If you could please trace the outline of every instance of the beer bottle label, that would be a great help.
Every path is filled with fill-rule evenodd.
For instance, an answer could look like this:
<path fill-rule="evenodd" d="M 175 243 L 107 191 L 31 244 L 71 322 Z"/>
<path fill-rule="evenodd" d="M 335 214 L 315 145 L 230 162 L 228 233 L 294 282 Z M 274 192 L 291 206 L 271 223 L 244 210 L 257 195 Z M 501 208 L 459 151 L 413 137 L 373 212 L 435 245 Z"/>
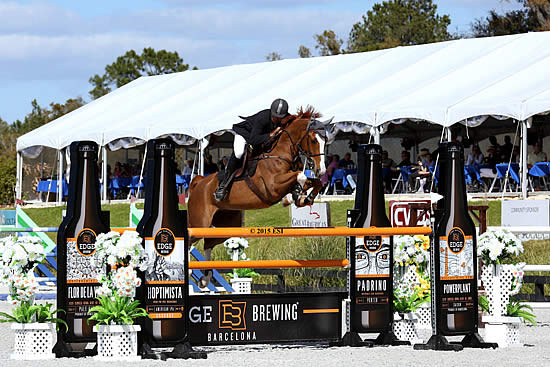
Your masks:
<path fill-rule="evenodd" d="M 441 236 L 439 241 L 440 261 L 440 279 L 445 280 L 474 279 L 474 263 L 475 256 L 473 252 L 473 240 L 472 236 L 466 236 L 460 228 L 454 227 L 449 231 L 448 236 Z"/>
<path fill-rule="evenodd" d="M 96 247 L 95 249 L 96 234 L 92 229 L 84 228 L 78 234 L 76 238 L 68 238 L 66 246 L 67 250 L 67 298 L 68 302 L 67 314 L 71 315 L 75 318 L 87 318 L 89 309 L 99 303 L 96 299 L 96 290 L 99 286 L 98 277 L 105 275 L 105 270 L 96 265 L 95 258 Z"/>
<path fill-rule="evenodd" d="M 184 301 L 185 271 L 184 265 L 185 257 L 185 253 L 184 238 L 175 237 L 172 231 L 166 228 L 161 228 L 153 237 L 145 237 L 145 249 L 148 260 L 147 268 L 145 272 L 146 302 L 146 309 L 152 319 L 165 319 L 182 318 L 184 314 Z"/>
<path fill-rule="evenodd" d="M 362 304 L 386 304 L 389 300 L 389 296 L 388 291 L 392 288 L 388 283 L 390 275 L 390 236 L 366 236 L 356 238 L 355 263 L 355 274 L 357 285 L 358 294 Z"/>

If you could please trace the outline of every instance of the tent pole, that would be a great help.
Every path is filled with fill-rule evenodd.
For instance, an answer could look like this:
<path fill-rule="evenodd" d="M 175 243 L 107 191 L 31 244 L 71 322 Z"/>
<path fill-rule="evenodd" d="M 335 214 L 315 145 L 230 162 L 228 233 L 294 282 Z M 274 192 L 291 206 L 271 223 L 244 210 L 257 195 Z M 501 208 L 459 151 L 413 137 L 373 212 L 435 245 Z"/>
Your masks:
<path fill-rule="evenodd" d="M 59 149 L 58 152 L 58 166 L 57 195 L 57 203 L 61 205 L 63 192 L 62 193 L 63 184 L 62 186 L 63 178 L 63 149 Z"/>
<path fill-rule="evenodd" d="M 447 142 L 451 142 L 452 140 L 452 132 L 450 128 L 448 127 L 443 128 L 445 129 L 446 140 Z"/>
<path fill-rule="evenodd" d="M 374 134 L 373 135 L 374 140 L 374 144 L 380 144 L 380 140 L 381 136 L 380 131 L 376 126 L 373 130 Z"/>
<path fill-rule="evenodd" d="M 199 175 L 204 176 L 204 161 L 205 149 L 208 144 L 208 141 L 204 138 L 200 140 L 199 145 Z"/>
<path fill-rule="evenodd" d="M 528 121 L 524 120 L 520 122 L 522 125 L 522 134 L 521 149 L 522 155 L 521 153 L 522 158 L 521 163 L 521 178 L 522 198 L 527 200 L 528 195 L 527 191 L 528 187 L 528 179 L 527 156 L 527 137 Z"/>
<path fill-rule="evenodd" d="M 107 150 L 105 144 L 102 148 L 102 177 L 103 185 L 102 200 L 105 201 L 107 200 L 107 194 L 109 179 L 107 176 Z"/>
<path fill-rule="evenodd" d="M 23 159 L 22 154 L 19 150 L 17 153 L 16 168 L 16 199 L 21 200 L 22 192 L 22 167 Z"/>

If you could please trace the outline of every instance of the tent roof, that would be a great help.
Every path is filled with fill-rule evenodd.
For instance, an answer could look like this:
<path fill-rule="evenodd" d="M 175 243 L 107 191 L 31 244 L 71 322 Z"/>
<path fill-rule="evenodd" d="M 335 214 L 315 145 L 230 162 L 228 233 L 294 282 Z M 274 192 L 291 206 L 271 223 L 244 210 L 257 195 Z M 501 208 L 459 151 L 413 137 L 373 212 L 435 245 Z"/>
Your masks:
<path fill-rule="evenodd" d="M 238 115 L 246 116 L 268 107 L 272 100 L 279 97 L 287 99 L 292 107 L 311 105 L 328 117 L 334 116 L 334 122 L 349 130 L 349 122 L 361 122 L 353 131 L 366 133 L 369 126 L 378 126 L 397 119 L 420 119 L 444 126 L 449 126 L 471 117 L 495 115 L 521 120 L 550 110 L 550 31 L 507 36 L 459 40 L 361 53 L 231 66 L 140 78 L 80 108 L 20 137 L 17 142 L 17 151 L 36 146 L 46 146 L 57 149 L 63 148 L 76 140 L 92 140 L 102 145 L 127 137 L 145 140 L 171 134 L 200 139 L 214 133 L 230 129 L 239 120 Z"/>

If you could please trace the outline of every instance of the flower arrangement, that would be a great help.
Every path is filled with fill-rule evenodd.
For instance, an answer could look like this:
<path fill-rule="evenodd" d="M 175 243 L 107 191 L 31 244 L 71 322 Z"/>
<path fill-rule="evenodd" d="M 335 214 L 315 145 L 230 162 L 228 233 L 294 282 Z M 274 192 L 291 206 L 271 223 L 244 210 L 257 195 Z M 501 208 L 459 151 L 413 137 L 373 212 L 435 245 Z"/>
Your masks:
<path fill-rule="evenodd" d="M 413 264 L 417 265 L 419 271 L 422 272 L 427 268 L 429 261 L 430 255 L 429 251 L 430 247 L 429 236 L 417 235 L 413 236 L 409 235 L 400 235 L 394 237 L 394 263 L 404 266 Z"/>
<path fill-rule="evenodd" d="M 56 318 L 56 314 L 64 310 L 52 310 L 53 305 L 48 303 L 44 305 L 34 305 L 34 298 L 39 289 L 39 285 L 34 276 L 34 271 L 37 265 L 41 263 L 46 257 L 43 242 L 38 237 L 30 236 L 11 236 L 0 239 L 0 281 L 8 287 L 9 293 L 8 299 L 15 307 L 12 311 L 12 315 L 2 312 L 0 314 L 0 322 L 29 323 L 50 323 L 62 324 L 67 328 L 67 324 L 62 320 Z"/>
<path fill-rule="evenodd" d="M 522 243 L 514 234 L 507 230 L 503 229 L 492 229 L 480 235 L 477 248 L 478 256 L 482 258 L 484 263 L 488 265 L 491 264 L 501 264 L 503 261 L 511 259 L 513 256 L 517 256 L 523 252 L 524 250 Z"/>
<path fill-rule="evenodd" d="M 233 237 L 228 239 L 224 242 L 224 246 L 227 250 L 227 254 L 229 254 L 233 261 L 237 261 L 241 260 L 245 261 L 249 260 L 244 250 L 249 247 L 248 242 L 245 238 Z M 233 269 L 233 273 L 229 273 L 229 277 L 234 278 L 243 278 L 259 276 L 260 274 L 251 269 L 243 268 L 239 268 L 237 269 Z"/>
<path fill-rule="evenodd" d="M 394 291 L 393 302 L 393 307 L 394 311 L 400 314 L 410 313 L 415 311 L 420 306 L 430 301 L 430 298 L 423 295 L 423 290 L 416 288 L 407 290 L 397 289 Z"/>
<path fill-rule="evenodd" d="M 533 308 L 529 305 L 525 303 L 526 301 L 511 299 L 506 306 L 506 316 L 511 317 L 518 317 L 522 319 L 524 323 L 530 322 L 534 326 L 536 326 L 536 317 L 533 313 Z M 487 297 L 483 296 L 479 296 L 479 305 L 482 311 L 489 313 L 490 311 L 489 301 Z"/>
<path fill-rule="evenodd" d="M 135 289 L 141 285 L 141 280 L 137 274 L 136 267 L 142 271 L 146 269 L 147 261 L 141 238 L 135 231 L 126 231 L 121 235 L 117 232 L 111 232 L 97 236 L 96 243 L 97 265 L 103 267 L 110 266 L 111 270 L 107 275 L 103 275 L 98 279 L 102 286 L 97 291 L 97 299 L 101 304 L 90 309 L 90 319 L 106 325 L 132 324 L 136 318 L 149 316 L 144 308 L 139 308 L 139 301 L 134 300 Z"/>

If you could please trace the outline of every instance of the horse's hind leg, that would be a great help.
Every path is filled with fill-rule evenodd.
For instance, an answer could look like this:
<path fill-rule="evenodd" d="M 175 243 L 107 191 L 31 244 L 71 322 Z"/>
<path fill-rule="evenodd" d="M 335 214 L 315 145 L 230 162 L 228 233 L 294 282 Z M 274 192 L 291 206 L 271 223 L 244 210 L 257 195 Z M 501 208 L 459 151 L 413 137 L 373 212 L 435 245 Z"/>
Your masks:
<path fill-rule="evenodd" d="M 212 225 L 215 227 L 241 227 L 243 223 L 243 212 L 235 210 L 218 210 L 215 214 L 212 220 Z M 207 261 L 211 261 L 211 254 L 214 247 L 219 244 L 224 242 L 227 238 L 220 239 L 218 238 L 213 238 L 209 239 L 204 239 L 204 255 Z M 205 270 L 206 275 L 199 280 L 199 287 L 203 288 L 209 285 L 213 275 L 212 270 Z"/>

